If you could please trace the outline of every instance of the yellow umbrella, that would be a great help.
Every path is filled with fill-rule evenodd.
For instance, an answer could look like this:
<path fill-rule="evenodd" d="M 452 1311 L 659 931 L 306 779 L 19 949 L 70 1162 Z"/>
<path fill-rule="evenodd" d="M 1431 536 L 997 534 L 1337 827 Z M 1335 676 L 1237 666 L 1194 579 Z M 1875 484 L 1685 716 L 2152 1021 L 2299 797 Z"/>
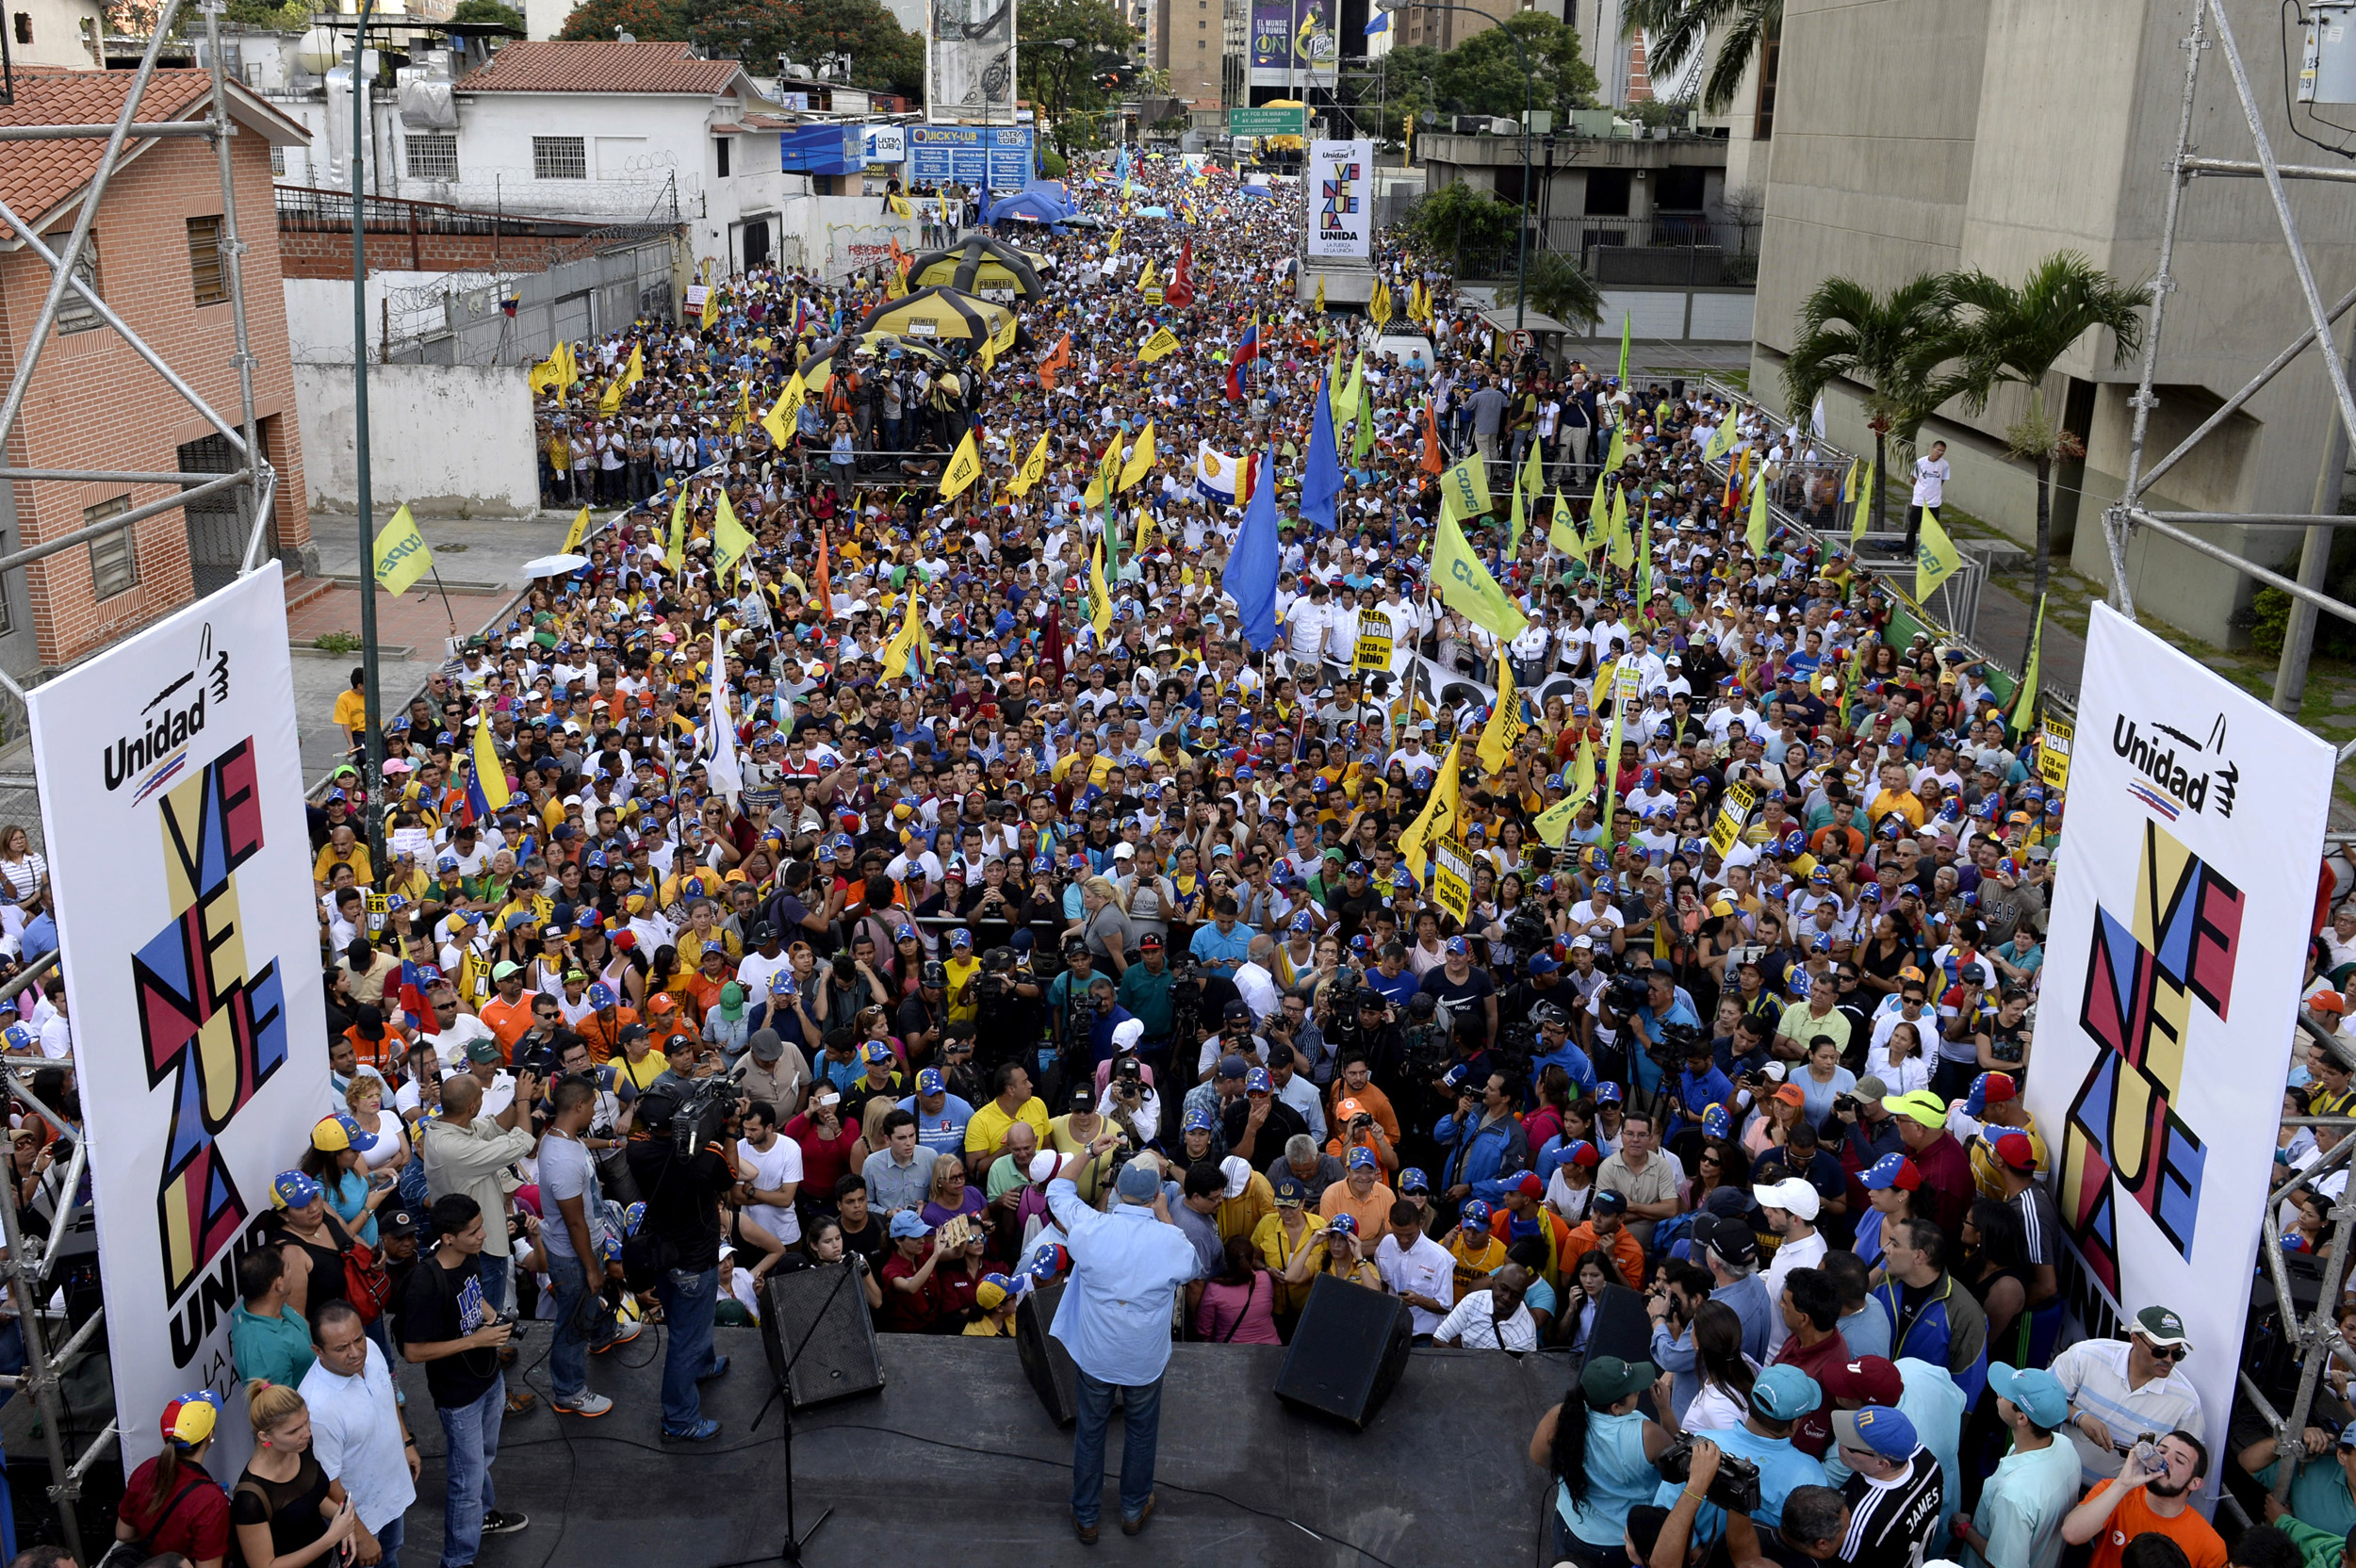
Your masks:
<path fill-rule="evenodd" d="M 859 324 L 861 333 L 890 332 L 904 338 L 941 341 L 963 337 L 977 343 L 991 336 L 1013 313 L 1006 308 L 949 287 L 932 286 L 913 291 L 903 299 L 884 302 Z"/>
<path fill-rule="evenodd" d="M 940 350 L 918 340 L 905 339 L 887 333 L 853 333 L 818 345 L 799 370 L 809 393 L 814 396 L 824 391 L 831 380 L 833 360 L 837 352 L 863 349 L 873 351 L 879 360 L 894 349 L 946 366 L 950 360 Z"/>

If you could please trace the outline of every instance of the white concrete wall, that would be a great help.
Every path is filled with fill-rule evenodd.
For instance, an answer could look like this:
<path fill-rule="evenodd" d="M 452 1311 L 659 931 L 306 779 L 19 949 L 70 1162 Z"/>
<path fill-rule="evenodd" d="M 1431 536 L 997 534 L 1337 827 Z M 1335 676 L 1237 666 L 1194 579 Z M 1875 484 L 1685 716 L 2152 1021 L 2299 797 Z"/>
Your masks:
<path fill-rule="evenodd" d="M 884 209 L 880 196 L 799 196 L 789 197 L 782 204 L 781 229 L 789 240 L 799 239 L 803 265 L 829 279 L 888 258 L 890 239 L 896 237 L 903 250 L 918 249 L 919 224 L 913 220 L 895 219 Z"/>
<path fill-rule="evenodd" d="M 92 71 L 104 69 L 104 61 L 92 56 L 84 22 L 97 22 L 103 30 L 104 8 L 90 0 L 6 0 L 0 7 L 0 19 L 9 29 L 9 52 L 15 70 L 52 69 Z M 17 42 L 16 27 L 22 15 L 32 33 L 30 43 Z"/>
<path fill-rule="evenodd" d="M 539 500 L 531 401 L 522 367 L 393 365 L 370 366 L 368 383 L 372 499 L 382 516 L 404 501 L 420 514 L 484 517 L 532 515 Z M 357 504 L 353 381 L 349 364 L 297 363 L 293 367 L 311 507 L 348 512 Z"/>

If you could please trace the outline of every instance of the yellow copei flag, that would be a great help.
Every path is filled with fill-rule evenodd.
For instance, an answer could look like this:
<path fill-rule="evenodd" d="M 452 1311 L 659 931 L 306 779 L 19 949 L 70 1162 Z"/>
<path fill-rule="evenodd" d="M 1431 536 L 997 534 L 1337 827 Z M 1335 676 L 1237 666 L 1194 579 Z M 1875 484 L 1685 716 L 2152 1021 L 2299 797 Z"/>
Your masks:
<path fill-rule="evenodd" d="M 719 290 L 716 286 L 706 286 L 706 297 L 700 308 L 699 326 L 706 330 L 712 329 L 717 319 Z"/>
<path fill-rule="evenodd" d="M 1397 848 L 1401 861 L 1421 885 L 1429 882 L 1430 844 L 1452 838 L 1459 808 L 1459 771 L 1461 740 L 1452 743 L 1442 761 L 1431 796 L 1409 828 L 1400 836 Z"/>
<path fill-rule="evenodd" d="M 893 217 L 912 220 L 915 215 L 911 204 L 902 195 L 895 192 L 887 196 L 887 206 Z"/>
<path fill-rule="evenodd" d="M 674 570 L 683 567 L 686 531 L 686 492 L 683 484 L 673 504 L 668 540 L 664 559 L 666 566 Z"/>
<path fill-rule="evenodd" d="M 1558 486 L 1551 500 L 1553 508 L 1548 535 L 1548 543 L 1551 547 L 1566 555 L 1577 557 L 1587 553 L 1586 542 Z"/>
<path fill-rule="evenodd" d="M 2033 716 L 2040 674 L 2042 624 L 2046 601 L 2041 596 L 2033 626 L 2030 650 L 2009 715 L 2009 722 L 2016 735 L 2026 736 Z"/>
<path fill-rule="evenodd" d="M 1115 492 L 1121 466 L 1120 443 L 1116 440 L 1109 443 L 1083 497 L 1083 507 L 1092 512 L 1106 502 Z"/>
<path fill-rule="evenodd" d="M 433 558 L 407 504 L 402 503 L 374 539 L 375 579 L 396 596 L 404 593 L 432 567 Z"/>
<path fill-rule="evenodd" d="M 911 656 L 924 638 L 919 619 L 914 578 L 912 574 L 905 596 L 905 609 L 902 626 L 887 644 L 880 672 L 885 679 L 899 679 L 906 672 Z"/>
<path fill-rule="evenodd" d="M 1626 489 L 1615 485 L 1612 492 L 1612 510 L 1609 537 L 1607 541 L 1607 559 L 1614 565 L 1623 569 L 1631 568 L 1635 564 L 1634 535 L 1629 526 Z"/>
<path fill-rule="evenodd" d="M 1503 642 L 1510 642 L 1527 629 L 1528 619 L 1475 555 L 1458 524 L 1444 507 L 1437 533 L 1432 576 L 1444 601 Z"/>
<path fill-rule="evenodd" d="M 1921 513 L 1921 531 L 1918 543 L 1918 567 L 1915 597 L 1918 604 L 1923 603 L 1963 564 L 1960 552 L 1939 522 L 1935 514 L 1926 508 Z"/>
<path fill-rule="evenodd" d="M 1149 259 L 1138 278 L 1136 286 L 1138 292 L 1142 293 L 1155 286 L 1156 273 L 1154 261 Z"/>
<path fill-rule="evenodd" d="M 783 449 L 791 444 L 798 413 L 807 398 L 807 388 L 798 371 L 792 375 L 768 412 L 762 416 L 761 423 L 772 439 L 775 448 Z"/>
<path fill-rule="evenodd" d="M 1763 468 L 1754 482 L 1746 527 L 1746 543 L 1754 558 L 1765 555 L 1769 540 L 1770 514 L 1766 478 Z"/>
<path fill-rule="evenodd" d="M 645 379 L 642 346 L 634 344 L 623 375 L 623 384 L 627 387 L 635 385 Z"/>
<path fill-rule="evenodd" d="M 939 494 L 942 500 L 952 499 L 972 485 L 984 470 L 973 433 L 969 428 L 944 471 Z"/>
<path fill-rule="evenodd" d="M 1492 776 L 1501 773 L 1510 760 L 1514 746 L 1528 727 L 1520 718 L 1520 701 L 1515 693 L 1511 662 L 1504 648 L 1498 650 L 1499 678 L 1497 699 L 1481 739 L 1477 754 L 1483 769 Z"/>
<path fill-rule="evenodd" d="M 1476 453 L 1441 473 L 1440 485 L 1443 495 L 1442 516 L 1462 520 L 1483 516 L 1494 509 L 1488 483 L 1485 460 Z"/>
<path fill-rule="evenodd" d="M 561 548 L 561 553 L 576 552 L 584 540 L 591 522 L 590 508 L 582 507 L 568 531 Z"/>
<path fill-rule="evenodd" d="M 624 384 L 620 379 L 610 382 L 600 400 L 599 408 L 599 417 L 612 420 L 618 414 L 624 392 Z"/>
<path fill-rule="evenodd" d="M 1140 363 L 1149 364 L 1154 363 L 1173 352 L 1181 346 L 1181 340 L 1166 326 L 1159 326 L 1139 350 L 1138 356 Z"/>
<path fill-rule="evenodd" d="M 1132 454 L 1121 467 L 1116 487 L 1118 491 L 1125 491 L 1133 486 L 1150 471 L 1154 460 L 1154 442 L 1153 422 L 1149 419 L 1134 448 Z"/>
<path fill-rule="evenodd" d="M 1104 574 L 1104 543 L 1101 535 L 1096 543 L 1091 556 L 1089 577 L 1090 622 L 1100 641 L 1108 634 L 1115 619 L 1112 600 Z"/>
<path fill-rule="evenodd" d="M 1313 310 L 1322 314 L 1326 309 L 1326 281 L 1324 275 L 1320 273 L 1313 302 Z"/>
<path fill-rule="evenodd" d="M 1878 480 L 1872 460 L 1865 460 L 1863 480 L 1857 487 L 1851 532 L 1852 543 L 1861 540 L 1868 531 L 1871 519 L 1871 502 Z"/>
<path fill-rule="evenodd" d="M 755 537 L 741 524 L 725 491 L 721 490 L 717 500 L 713 543 L 719 576 L 724 581 L 732 568 L 755 545 Z"/>
<path fill-rule="evenodd" d="M 1048 437 L 1042 433 L 1016 477 L 1008 485 L 1009 492 L 1018 498 L 1025 497 L 1045 474 L 1048 464 Z"/>
<path fill-rule="evenodd" d="M 1106 247 L 1106 254 L 1110 255 L 1119 253 L 1123 234 L 1126 230 L 1117 228 L 1109 238 Z"/>
<path fill-rule="evenodd" d="M 1735 437 L 1736 419 L 1730 411 L 1721 418 L 1704 450 L 1704 460 L 1714 462 L 1732 449 Z"/>

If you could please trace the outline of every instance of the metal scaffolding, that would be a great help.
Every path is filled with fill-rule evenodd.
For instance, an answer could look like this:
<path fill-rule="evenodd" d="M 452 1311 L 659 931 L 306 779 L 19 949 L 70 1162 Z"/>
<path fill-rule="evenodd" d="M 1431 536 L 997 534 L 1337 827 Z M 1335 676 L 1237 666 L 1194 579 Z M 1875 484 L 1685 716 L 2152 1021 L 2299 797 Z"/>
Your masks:
<path fill-rule="evenodd" d="M 251 509 L 252 531 L 241 560 L 241 571 L 254 571 L 267 532 L 279 476 L 261 451 L 254 403 L 254 377 L 231 150 L 232 121 L 221 39 L 221 0 L 199 0 L 209 54 L 210 91 L 201 119 L 142 122 L 138 113 L 185 0 L 163 0 L 148 44 L 113 123 L 0 127 L 0 142 L 103 138 L 106 146 L 83 190 L 72 232 L 60 249 L 52 249 L 32 222 L 0 202 L 0 220 L 50 271 L 45 296 L 0 400 L 0 482 L 95 482 L 181 486 L 170 496 L 0 555 L 2 574 L 144 519 L 224 492 L 241 495 Z M 214 148 L 223 203 L 220 250 L 233 319 L 239 406 L 234 422 L 216 410 L 76 272 L 108 185 L 134 143 L 158 137 L 207 137 Z M 237 466 L 225 473 L 134 472 L 5 466 L 10 438 L 69 289 L 224 438 Z M 0 1378 L 0 1386 L 26 1390 L 37 1405 L 61 1542 L 78 1559 L 86 1560 L 75 1508 L 85 1478 L 117 1434 L 112 1422 L 78 1456 L 66 1455 L 60 1380 L 74 1362 L 99 1340 L 103 1307 L 69 1333 L 66 1319 L 44 1307 L 87 1167 L 87 1145 L 57 1114 L 36 1098 L 11 1064 L 0 1062 L 8 1094 L 75 1142 L 48 1241 L 32 1256 L 19 1224 L 14 1182 L 0 1183 L 0 1233 L 8 1248 L 0 1269 L 21 1315 L 26 1359 L 25 1374 Z M 40 981 L 58 960 L 53 952 L 0 989 L 0 1001 Z M 0 688 L 23 702 L 23 685 L 0 670 Z"/>
<path fill-rule="evenodd" d="M 2112 576 L 2110 603 L 2132 619 L 2135 614 L 2127 549 L 2138 529 L 2170 540 L 2291 596 L 2292 607 L 2272 706 L 2294 718 L 2298 715 L 2318 612 L 2356 624 L 2356 607 L 2322 592 L 2334 528 L 2356 526 L 2356 518 L 2331 514 L 2356 431 L 2356 400 L 2334 326 L 2356 303 L 2355 290 L 2326 305 L 2287 195 L 2289 180 L 2356 183 L 2356 169 L 2282 163 L 2277 158 L 2223 0 L 2192 0 L 2180 110 L 2139 376 L 2122 494 L 2103 515 Z M 2264 180 L 2308 318 L 2308 326 L 2164 456 L 2146 466 L 2146 449 L 2169 297 L 2179 286 L 2172 268 L 2187 189 L 2200 177 Z M 2144 499 L 2155 483 L 2312 346 L 2319 349 L 2338 416 L 2327 446 L 2310 513 L 2244 514 L 2154 510 Z M 2344 1135 L 2333 1148 L 2270 1195 L 2260 1223 L 2262 1265 L 2275 1291 L 2284 1336 L 2299 1368 L 2289 1408 L 2277 1412 L 2269 1396 L 2244 1367 L 2239 1377 L 2243 1397 L 2274 1432 L 2281 1454 L 2297 1453 L 2326 1368 L 2334 1358 L 2356 1368 L 2356 1353 L 2337 1329 L 2337 1310 L 2356 1239 L 2356 1183 L 2349 1183 L 2330 1208 L 2332 1240 L 2315 1310 L 2300 1317 L 2273 1211 L 2285 1197 L 2345 1164 L 2356 1151 L 2356 1135 Z M 2254 147 L 2255 158 L 2211 157 L 2195 151 L 2194 113 L 2202 57 L 2213 48 L 2221 55 Z M 2305 539 L 2295 579 L 2251 561 L 2197 531 L 2217 526 L 2303 526 Z M 2345 1041 L 2322 1034 L 2302 1015 L 2299 1021 L 2308 1037 L 2353 1066 L 2356 1058 Z M 2356 1122 L 2342 1118 L 2285 1119 L 2286 1124 L 2332 1127 L 2347 1135 Z M 2297 1465 L 2279 1465 L 2272 1494 L 2285 1500 Z M 2336 754 L 2341 766 L 2356 755 L 2353 743 Z"/>
<path fill-rule="evenodd" d="M 2323 510 L 2336 500 L 2338 470 L 2345 468 L 2356 422 L 2356 400 L 2333 325 L 2356 304 L 2356 290 L 2326 306 L 2287 196 L 2288 180 L 2356 183 L 2356 168 L 2282 164 L 2274 150 L 2223 0 L 2195 0 L 2184 39 L 2185 69 L 2151 305 L 2134 410 L 2124 485 L 2119 499 L 2104 511 L 2105 538 L 2112 570 L 2110 604 L 2132 620 L 2135 614 L 2128 562 L 2129 544 L 2138 529 L 2167 538 L 2290 596 L 2293 603 L 2273 698 L 2276 710 L 2297 716 L 2318 611 L 2356 624 L 2356 607 L 2322 593 L 2334 528 L 2356 525 L 2355 519 Z M 2146 467 L 2146 448 L 2169 295 L 2179 286 L 2172 267 L 2185 195 L 2194 179 L 2212 177 L 2264 180 L 2310 324 L 2169 451 Z M 2159 480 L 2313 345 L 2319 347 L 2338 416 L 2309 514 L 2236 514 L 2153 510 L 2143 499 Z M 2196 153 L 2192 126 L 2202 56 L 2213 48 L 2220 51 L 2253 143 L 2254 159 L 2212 158 Z M 2249 560 L 2196 531 L 2201 528 L 2303 525 L 2306 533 L 2296 579 Z"/>

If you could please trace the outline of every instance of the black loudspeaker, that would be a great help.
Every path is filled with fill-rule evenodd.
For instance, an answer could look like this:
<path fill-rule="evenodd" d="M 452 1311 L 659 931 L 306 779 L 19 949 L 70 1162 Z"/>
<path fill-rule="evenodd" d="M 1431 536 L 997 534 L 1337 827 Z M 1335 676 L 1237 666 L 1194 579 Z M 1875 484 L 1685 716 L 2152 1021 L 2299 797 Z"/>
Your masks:
<path fill-rule="evenodd" d="M 766 1280 L 761 1331 L 769 1361 L 793 1407 L 799 1410 L 881 1389 L 884 1382 L 873 1324 L 861 1284 L 849 1264 L 840 1264 L 773 1274 Z"/>
<path fill-rule="evenodd" d="M 1273 1390 L 1277 1398 L 1297 1409 L 1333 1417 L 1363 1432 L 1405 1368 L 1413 1334 L 1411 1310 L 1398 1298 L 1323 1274 L 1316 1280 Z"/>
<path fill-rule="evenodd" d="M 1644 1293 L 1623 1285 L 1607 1285 L 1597 1299 L 1597 1309 L 1585 1355 L 1590 1359 L 1612 1355 L 1630 1364 L 1650 1360 L 1651 1324 Z"/>
<path fill-rule="evenodd" d="M 1048 1332 L 1067 1282 L 1060 1281 L 1039 1287 L 1021 1298 L 1016 1315 L 1018 1348 L 1022 1365 L 1051 1419 L 1060 1428 L 1071 1428 L 1077 1419 L 1078 1371 L 1066 1347 Z"/>

